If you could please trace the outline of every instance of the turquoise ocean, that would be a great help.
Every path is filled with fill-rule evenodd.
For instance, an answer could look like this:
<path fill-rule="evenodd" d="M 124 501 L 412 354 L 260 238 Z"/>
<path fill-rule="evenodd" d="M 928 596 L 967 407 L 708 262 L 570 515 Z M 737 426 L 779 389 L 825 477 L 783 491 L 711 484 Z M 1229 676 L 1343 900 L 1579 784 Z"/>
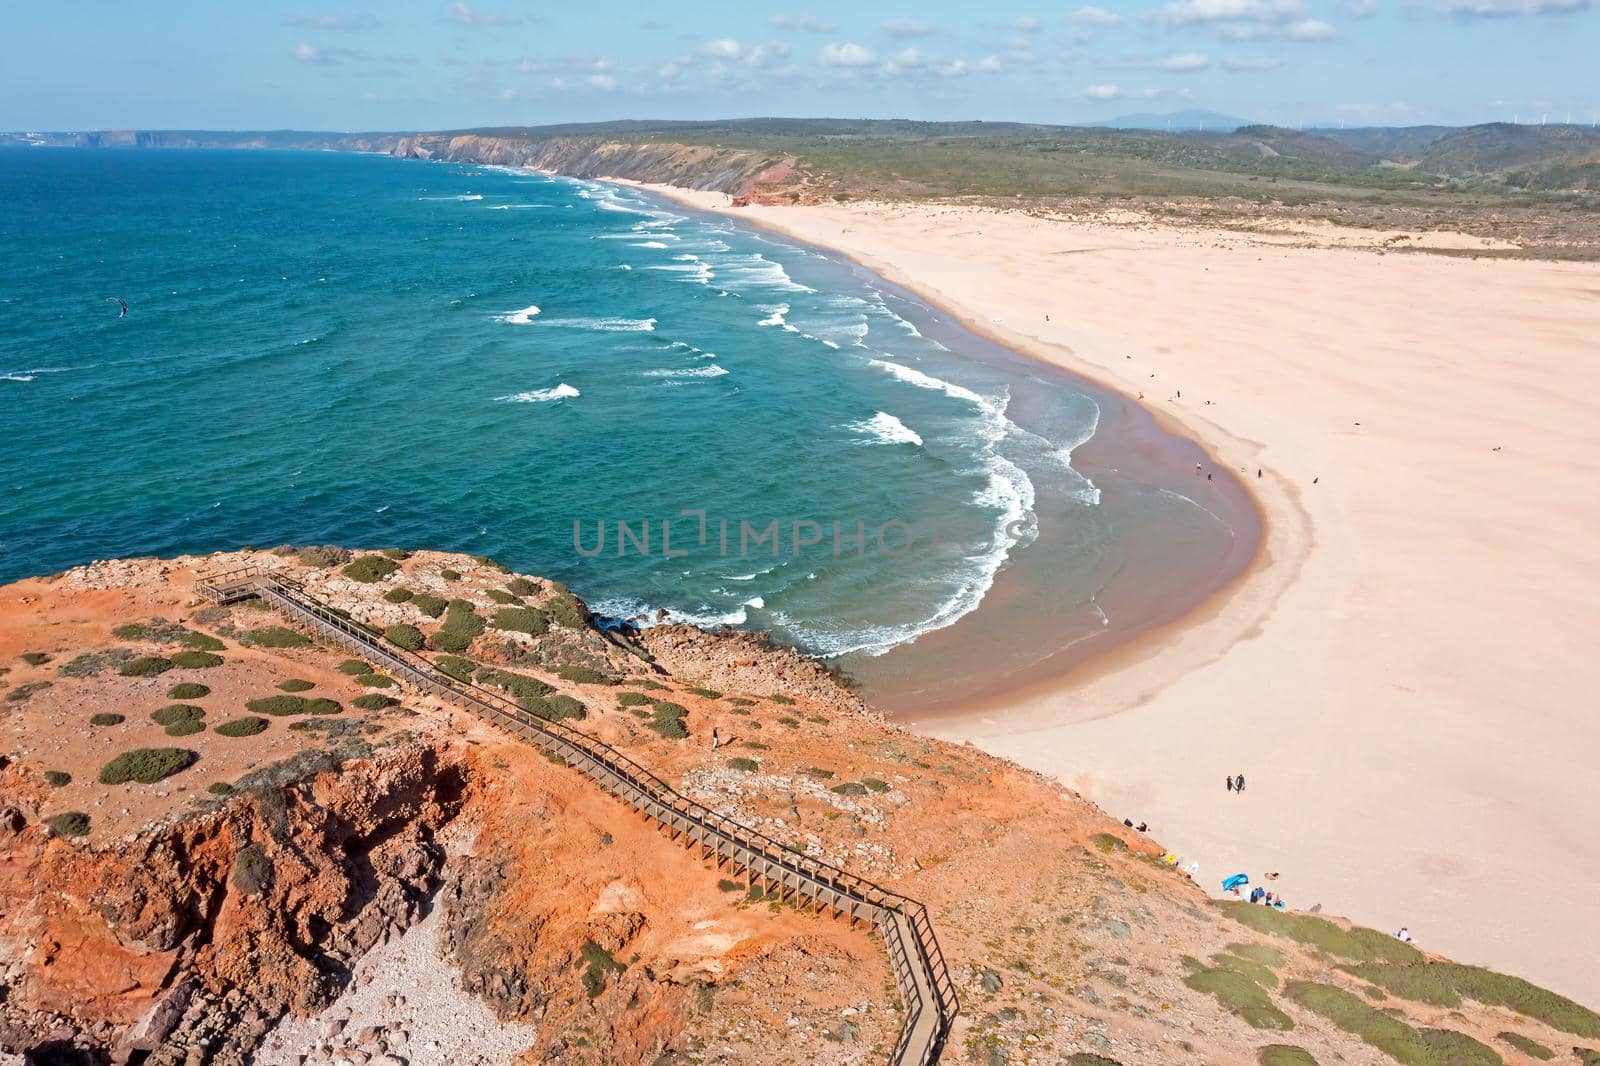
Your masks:
<path fill-rule="evenodd" d="M 94 559 L 289 543 L 424 547 L 472 552 L 567 582 L 600 613 L 759 627 L 818 656 L 875 656 L 971 615 L 1000 574 L 1034 554 L 1053 612 L 1095 617 L 1097 592 L 1130 562 L 1123 546 L 1139 526 L 1205 539 L 1211 522 L 1149 487 L 1074 466 L 1074 451 L 1095 436 L 1107 398 L 998 350 L 849 262 L 722 218 L 697 214 L 633 189 L 493 168 L 330 153 L 0 150 L 0 581 L 55 571 Z"/>

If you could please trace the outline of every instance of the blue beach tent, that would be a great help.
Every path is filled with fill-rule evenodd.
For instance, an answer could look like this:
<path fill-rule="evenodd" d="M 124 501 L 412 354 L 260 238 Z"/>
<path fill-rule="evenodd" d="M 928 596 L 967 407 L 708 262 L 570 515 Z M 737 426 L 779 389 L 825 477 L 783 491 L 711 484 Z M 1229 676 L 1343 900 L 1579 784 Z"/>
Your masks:
<path fill-rule="evenodd" d="M 1241 873 L 1230 876 L 1222 882 L 1222 889 L 1226 892 L 1231 891 L 1235 888 L 1249 884 L 1249 880 L 1247 875 Z"/>

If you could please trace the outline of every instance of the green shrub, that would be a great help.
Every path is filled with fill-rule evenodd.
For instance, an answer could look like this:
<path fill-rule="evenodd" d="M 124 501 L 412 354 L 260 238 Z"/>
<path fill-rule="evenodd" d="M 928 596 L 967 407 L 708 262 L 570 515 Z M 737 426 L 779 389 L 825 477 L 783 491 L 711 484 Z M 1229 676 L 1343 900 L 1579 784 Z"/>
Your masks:
<path fill-rule="evenodd" d="M 745 757 L 733 757 L 728 760 L 728 765 L 734 769 L 747 772 L 753 772 L 758 770 L 760 765 L 757 760 L 752 759 Z"/>
<path fill-rule="evenodd" d="M 282 649 L 303 647 L 312 643 L 309 639 L 295 630 L 281 626 L 268 626 L 247 632 L 240 639 L 241 643 L 252 646 L 265 648 Z"/>
<path fill-rule="evenodd" d="M 51 657 L 48 653 L 38 652 L 23 653 L 19 656 L 26 664 L 37 667 L 45 664 L 51 661 Z"/>
<path fill-rule="evenodd" d="M 1342 988 L 1308 981 L 1291 981 L 1284 987 L 1286 996 L 1385 1053 L 1404 1066 L 1500 1066 L 1502 1059 L 1493 1050 L 1465 1035 L 1447 1030 L 1416 1029 L 1405 1022 L 1370 1006 Z"/>
<path fill-rule="evenodd" d="M 530 697 L 519 701 L 525 710 L 542 719 L 553 721 L 565 719 L 582 719 L 586 717 L 586 708 L 577 700 L 567 695 L 553 695 L 545 697 Z"/>
<path fill-rule="evenodd" d="M 718 884 L 719 890 L 726 892 L 741 892 L 745 890 L 746 886 L 742 883 L 737 881 L 726 879 L 719 879 Z"/>
<path fill-rule="evenodd" d="M 1349 972 L 1402 998 L 1441 1007 L 1458 1007 L 1465 998 L 1490 1006 L 1503 1006 L 1518 1014 L 1541 1021 L 1553 1028 L 1584 1038 L 1600 1038 L 1600 1015 L 1567 998 L 1534 985 L 1520 978 L 1504 975 L 1479 967 L 1447 962 L 1420 962 L 1409 964 L 1388 964 L 1370 963 L 1346 968 Z"/>
<path fill-rule="evenodd" d="M 297 559 L 302 565 L 318 568 L 326 568 L 342 564 L 349 561 L 352 554 L 348 549 L 333 546 L 317 547 L 313 546 L 302 549 L 297 553 Z"/>
<path fill-rule="evenodd" d="M 640 693 L 624 691 L 617 694 L 619 706 L 625 708 L 647 705 L 651 702 L 650 698 Z"/>
<path fill-rule="evenodd" d="M 615 679 L 604 673 L 589 667 L 577 665 L 560 666 L 556 671 L 557 676 L 569 682 L 585 684 L 613 685 L 617 683 Z"/>
<path fill-rule="evenodd" d="M 382 549 L 381 553 L 386 559 L 397 561 L 403 561 L 409 559 L 411 554 L 409 551 L 403 549 L 390 547 Z"/>
<path fill-rule="evenodd" d="M 537 698 L 546 696 L 555 691 L 551 686 L 535 678 L 489 667 L 477 669 L 476 679 L 478 683 L 498 688 L 520 698 Z"/>
<path fill-rule="evenodd" d="M 71 783 L 72 778 L 70 774 L 64 771 L 54 770 L 46 770 L 42 775 L 46 783 L 56 788 L 63 787 Z"/>
<path fill-rule="evenodd" d="M 125 721 L 125 716 L 119 713 L 105 712 L 101 712 L 91 715 L 89 723 L 94 726 L 112 726 L 120 724 Z"/>
<path fill-rule="evenodd" d="M 209 687 L 200 683 L 185 682 L 173 686 L 168 692 L 169 697 L 177 700 L 198 699 L 209 695 L 211 691 Z"/>
<path fill-rule="evenodd" d="M 412 605 L 427 617 L 436 618 L 443 614 L 447 606 L 447 601 L 439 597 L 421 593 L 412 598 Z"/>
<path fill-rule="evenodd" d="M 303 708 L 303 713 L 316 716 L 333 715 L 340 713 L 342 705 L 335 700 L 324 698 L 306 699 Z"/>
<path fill-rule="evenodd" d="M 471 660 L 452 655 L 440 655 L 435 659 L 434 664 L 445 675 L 459 681 L 466 682 L 471 680 L 476 666 Z"/>
<path fill-rule="evenodd" d="M 757 705 L 756 700 L 743 697 L 730 697 L 728 702 L 735 707 L 748 707 Z"/>
<path fill-rule="evenodd" d="M 617 961 L 609 952 L 592 941 L 585 941 L 579 953 L 584 967 L 583 984 L 589 998 L 596 998 L 604 992 L 608 974 L 621 973 L 625 970 L 625 966 Z"/>
<path fill-rule="evenodd" d="M 289 693 L 297 693 L 307 691 L 315 687 L 314 683 L 308 680 L 293 678 L 279 683 L 278 688 L 284 692 Z"/>
<path fill-rule="evenodd" d="M 522 576 L 517 576 L 508 581 L 506 587 L 513 594 L 524 597 L 538 594 L 541 590 L 540 584 Z"/>
<path fill-rule="evenodd" d="M 499 589 L 490 589 L 485 593 L 489 599 L 495 603 L 504 606 L 521 605 L 525 602 L 518 596 L 507 591 Z"/>
<path fill-rule="evenodd" d="M 275 716 L 287 716 L 305 713 L 306 698 L 293 695 L 277 695 L 247 701 L 246 708 L 253 713 Z"/>
<path fill-rule="evenodd" d="M 337 668 L 340 673 L 347 675 L 362 675 L 371 673 L 373 668 L 360 659 L 346 659 Z"/>
<path fill-rule="evenodd" d="M 1527 1037 L 1515 1032 L 1506 1031 L 1498 1033 L 1497 1038 L 1523 1054 L 1542 1061 L 1547 1061 L 1553 1059 L 1555 1054 L 1552 1050 Z"/>
<path fill-rule="evenodd" d="M 403 587 L 399 587 L 390 590 L 385 593 L 383 598 L 388 602 L 396 604 L 408 602 L 414 598 L 414 593 L 408 589 Z"/>
<path fill-rule="evenodd" d="M 206 792 L 215 795 L 229 795 L 235 790 L 231 784 L 224 782 L 215 782 L 207 786 Z"/>
<path fill-rule="evenodd" d="M 853 796 L 863 796 L 867 794 L 867 788 L 862 783 L 853 782 L 845 782 L 832 786 L 829 791 L 838 795 Z"/>
<path fill-rule="evenodd" d="M 361 556 L 343 568 L 342 573 L 353 580 L 364 583 L 372 583 L 382 580 L 397 571 L 399 567 L 395 561 L 380 555 Z"/>
<path fill-rule="evenodd" d="M 685 691 L 701 697 L 714 700 L 721 698 L 723 694 L 719 691 L 707 688 L 690 686 L 686 688 Z"/>
<path fill-rule="evenodd" d="M 53 834 L 65 837 L 85 837 L 90 831 L 91 820 L 89 815 L 83 812 L 72 811 L 58 814 L 46 819 L 45 823 Z"/>
<path fill-rule="evenodd" d="M 267 719 L 256 716 L 244 716 L 219 725 L 214 728 L 215 732 L 224 736 L 238 738 L 253 736 L 264 732 L 269 724 Z"/>
<path fill-rule="evenodd" d="M 368 693 L 354 699 L 351 705 L 363 710 L 375 710 L 384 709 L 397 701 L 378 693 Z"/>
<path fill-rule="evenodd" d="M 862 783 L 868 790 L 878 793 L 883 793 L 891 790 L 891 785 L 887 782 L 873 778 L 863 778 Z"/>
<path fill-rule="evenodd" d="M 1406 962 L 1419 962 L 1424 959 L 1420 951 L 1388 935 L 1356 926 L 1347 932 L 1331 922 L 1314 916 L 1291 913 L 1238 901 L 1228 901 L 1218 904 L 1230 917 L 1258 931 L 1310 944 L 1328 953 L 1359 962 L 1377 961 Z"/>
<path fill-rule="evenodd" d="M 811 776 L 820 780 L 831 780 L 835 775 L 834 771 L 827 769 L 816 767 L 809 767 L 804 772 Z"/>
<path fill-rule="evenodd" d="M 134 782 L 148 784 L 161 780 L 190 766 L 198 759 L 197 753 L 191 750 L 178 748 L 142 748 L 123 753 L 110 761 L 99 772 L 99 783 L 112 785 Z"/>
<path fill-rule="evenodd" d="M 830 720 L 824 716 L 816 715 L 810 715 L 812 716 L 807 716 L 806 721 L 812 723 L 826 726 L 826 725 L 830 724 Z"/>
<path fill-rule="evenodd" d="M 224 660 L 221 656 L 208 652 L 200 651 L 182 651 L 174 653 L 169 659 L 173 667 L 185 669 L 205 669 L 215 667 L 223 664 Z"/>
<path fill-rule="evenodd" d="M 787 696 L 779 694 L 774 694 L 767 697 L 771 702 L 787 705 L 791 705 L 795 704 L 795 700 Z"/>
<path fill-rule="evenodd" d="M 440 573 L 441 579 L 452 582 L 460 580 L 462 575 L 459 572 L 452 569 L 443 569 Z"/>
<path fill-rule="evenodd" d="M 652 691 L 659 691 L 664 692 L 671 691 L 670 687 L 653 680 L 647 679 L 637 679 L 632 683 L 637 687 Z"/>
<path fill-rule="evenodd" d="M 467 650 L 473 640 L 483 632 L 485 627 L 483 619 L 477 615 L 471 601 L 456 599 L 449 602 L 445 610 L 443 627 L 429 638 L 430 644 L 438 650 L 457 653 Z"/>
<path fill-rule="evenodd" d="M 415 627 L 408 624 L 397 624 L 386 627 L 383 631 L 384 637 L 392 643 L 407 651 L 418 651 L 423 647 L 424 637 L 421 631 Z"/>
<path fill-rule="evenodd" d="M 1275 1044 L 1262 1047 L 1258 1053 L 1258 1066 L 1318 1066 L 1316 1060 L 1306 1051 L 1298 1046 Z"/>
<path fill-rule="evenodd" d="M 568 628 L 582 629 L 587 626 L 587 613 L 577 599 L 570 592 L 561 592 L 544 605 L 544 609 L 556 624 Z"/>
<path fill-rule="evenodd" d="M 1213 996 L 1226 1008 L 1256 1029 L 1289 1030 L 1295 1028 L 1292 1019 L 1274 1005 L 1265 990 L 1248 976 L 1231 970 L 1202 968 L 1186 977 L 1184 983 L 1194 990 Z"/>
<path fill-rule="evenodd" d="M 1126 842 L 1117 835 L 1105 832 L 1099 832 L 1091 835 L 1090 840 L 1096 850 L 1102 853 L 1123 852 L 1128 851 Z"/>
<path fill-rule="evenodd" d="M 537 636 L 546 633 L 549 627 L 549 619 L 545 612 L 537 608 L 525 607 L 505 607 L 495 611 L 490 624 L 495 628 L 505 631 L 519 632 Z"/>
<path fill-rule="evenodd" d="M 650 721 L 646 723 L 648 727 L 666 739 L 681 740 L 687 738 L 689 734 L 683 720 L 688 714 L 687 709 L 678 704 L 667 701 L 655 701 L 652 705 L 652 716 Z"/>
<path fill-rule="evenodd" d="M 798 728 L 800 722 L 795 718 L 788 716 L 781 716 L 776 719 L 777 723 L 790 728 Z"/>
<path fill-rule="evenodd" d="M 123 666 L 119 672 L 122 676 L 141 677 L 156 676 L 172 668 L 174 664 L 169 659 L 159 656 L 148 656 L 135 659 Z"/>
<path fill-rule="evenodd" d="M 179 643 L 191 650 L 197 651 L 216 652 L 224 650 L 227 646 L 223 641 L 210 635 L 186 630 L 179 638 Z"/>
<path fill-rule="evenodd" d="M 158 725 L 171 726 L 185 721 L 203 718 L 205 712 L 203 708 L 195 705 L 179 703 L 162 707 L 151 713 L 151 717 Z"/>
<path fill-rule="evenodd" d="M 479 555 L 469 556 L 477 563 L 485 568 L 500 572 L 509 572 L 509 568 L 490 557 Z"/>

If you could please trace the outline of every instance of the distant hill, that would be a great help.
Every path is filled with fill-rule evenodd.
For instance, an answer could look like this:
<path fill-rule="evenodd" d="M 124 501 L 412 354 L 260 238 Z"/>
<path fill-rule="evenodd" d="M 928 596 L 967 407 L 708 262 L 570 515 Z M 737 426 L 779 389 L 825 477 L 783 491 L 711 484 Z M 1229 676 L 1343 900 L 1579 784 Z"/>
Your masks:
<path fill-rule="evenodd" d="M 1102 121 L 1081 123 L 1081 127 L 1147 130 L 1182 132 L 1199 131 L 1231 132 L 1251 123 L 1247 120 L 1207 110 L 1192 109 L 1164 114 L 1150 113 L 1129 114 Z"/>

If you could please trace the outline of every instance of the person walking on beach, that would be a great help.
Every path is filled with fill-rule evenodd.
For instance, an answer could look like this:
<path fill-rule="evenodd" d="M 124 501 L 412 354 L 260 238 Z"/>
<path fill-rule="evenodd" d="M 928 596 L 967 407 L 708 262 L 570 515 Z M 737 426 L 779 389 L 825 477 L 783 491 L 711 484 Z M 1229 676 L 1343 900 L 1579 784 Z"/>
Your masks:
<path fill-rule="evenodd" d="M 1226 789 L 1231 794 L 1234 790 L 1234 779 L 1231 775 L 1225 778 Z"/>
<path fill-rule="evenodd" d="M 1241 773 L 1237 775 L 1235 782 L 1235 788 L 1236 792 L 1241 793 L 1245 790 L 1245 776 Z"/>

